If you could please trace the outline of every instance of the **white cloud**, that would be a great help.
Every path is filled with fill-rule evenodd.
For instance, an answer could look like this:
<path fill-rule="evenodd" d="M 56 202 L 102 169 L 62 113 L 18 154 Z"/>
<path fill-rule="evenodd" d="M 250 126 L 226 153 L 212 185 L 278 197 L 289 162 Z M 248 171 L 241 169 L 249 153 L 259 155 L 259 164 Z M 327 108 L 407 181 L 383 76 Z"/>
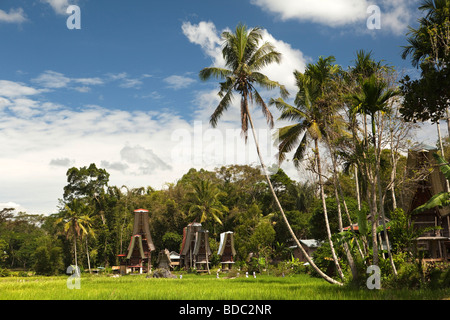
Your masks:
<path fill-rule="evenodd" d="M 211 22 L 201 21 L 198 25 L 194 25 L 189 22 L 182 23 L 182 30 L 184 35 L 188 38 L 190 42 L 200 45 L 207 56 L 213 58 L 213 65 L 221 67 L 225 65 L 221 52 L 221 45 L 222 41 L 219 34 L 216 29 L 215 25 Z"/>
<path fill-rule="evenodd" d="M 370 15 L 367 12 L 368 7 L 372 5 L 378 5 L 381 9 L 381 18 L 382 30 L 393 32 L 398 35 L 403 35 L 406 30 L 408 25 L 412 22 L 416 8 L 415 3 L 419 0 L 380 0 L 376 1 L 360 0 L 285 0 L 281 1 L 275 0 L 251 0 L 251 3 L 260 7 L 264 10 L 275 14 L 284 21 L 289 20 L 297 20 L 301 22 L 311 22 L 332 27 L 341 27 L 358 25 L 361 27 L 356 30 L 362 30 L 366 29 L 366 22 Z"/>
<path fill-rule="evenodd" d="M 417 20 L 419 12 L 418 10 L 411 10 L 411 4 L 413 4 L 414 9 L 418 7 L 414 5 L 419 1 L 417 0 L 382 0 L 383 8 L 381 19 L 381 29 L 385 28 L 392 31 L 395 35 L 404 35 L 408 27 L 413 21 Z"/>
<path fill-rule="evenodd" d="M 71 81 L 71 79 L 66 77 L 61 73 L 56 72 L 49 70 L 43 73 L 36 78 L 32 80 L 32 81 L 36 83 L 42 87 L 49 88 L 53 89 L 66 87 Z"/>
<path fill-rule="evenodd" d="M 192 78 L 184 76 L 174 75 L 164 78 L 164 82 L 168 84 L 168 87 L 173 89 L 176 90 L 186 88 L 190 86 L 192 84 L 196 82 L 196 80 Z"/>
<path fill-rule="evenodd" d="M 77 3 L 79 1 L 77 0 L 71 0 L 69 4 L 69 0 L 41 0 L 41 2 L 49 4 L 57 14 L 64 15 L 68 14 L 67 13 L 66 11 L 69 6 Z"/>
<path fill-rule="evenodd" d="M 144 74 L 139 77 L 135 78 L 130 78 L 128 74 L 125 72 L 121 72 L 123 73 L 113 74 L 109 74 L 107 75 L 110 81 L 118 81 L 119 83 L 119 87 L 124 88 L 131 88 L 140 89 L 143 82 L 142 80 L 146 78 L 150 78 L 151 76 L 147 74 Z"/>
<path fill-rule="evenodd" d="M 83 86 L 75 86 L 71 88 L 80 92 L 89 92 L 91 88 L 87 86 L 102 85 L 105 81 L 98 77 L 88 78 L 70 78 L 61 73 L 50 70 L 47 70 L 41 74 L 36 78 L 32 79 L 32 82 L 44 88 L 49 89 L 57 89 L 70 87 L 71 84 L 80 84 Z"/>
<path fill-rule="evenodd" d="M 21 83 L 9 81 L 7 80 L 0 80 L 0 97 L 9 98 L 15 98 L 19 97 L 35 95 L 41 92 L 40 91 L 40 90 L 27 86 Z"/>
<path fill-rule="evenodd" d="M 302 21 L 310 21 L 331 26 L 341 26 L 360 21 L 366 16 L 366 10 L 370 3 L 365 0 L 285 0 L 281 1 L 273 0 L 251 0 L 251 3 L 260 7 L 267 11 L 278 14 L 282 20 L 287 20 L 294 19 Z"/>
<path fill-rule="evenodd" d="M 27 19 L 22 8 L 17 8 L 19 9 L 10 9 L 8 13 L 3 10 L 0 9 L 0 22 L 9 23 L 21 23 L 27 21 Z"/>

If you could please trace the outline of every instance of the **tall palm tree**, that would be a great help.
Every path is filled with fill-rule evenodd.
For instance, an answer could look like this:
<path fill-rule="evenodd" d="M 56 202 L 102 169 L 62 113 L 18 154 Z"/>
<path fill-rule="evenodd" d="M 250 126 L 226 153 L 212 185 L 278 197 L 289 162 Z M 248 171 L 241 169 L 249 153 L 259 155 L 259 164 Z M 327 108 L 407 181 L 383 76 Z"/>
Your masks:
<path fill-rule="evenodd" d="M 282 112 L 280 120 L 292 120 L 297 122 L 296 124 L 287 126 L 279 129 L 279 138 L 280 140 L 278 157 L 280 162 L 284 160 L 287 153 L 297 148 L 294 154 L 293 161 L 296 167 L 299 167 L 301 161 L 304 157 L 306 152 L 306 148 L 310 141 L 314 142 L 314 152 L 324 215 L 328 239 L 330 245 L 331 251 L 338 273 L 343 280 L 344 276 L 337 257 L 331 237 L 331 232 L 328 219 L 321 161 L 319 146 L 319 142 L 322 138 L 322 136 L 328 134 L 325 130 L 327 127 L 327 117 L 330 112 L 330 105 L 325 97 L 333 77 L 339 70 L 338 66 L 333 64 L 335 59 L 331 56 L 326 58 L 320 57 L 317 64 L 309 64 L 304 73 L 296 71 L 294 73 L 299 90 L 295 100 L 295 107 L 288 104 L 280 98 L 276 100 L 271 100 L 271 104 L 275 104 Z"/>
<path fill-rule="evenodd" d="M 372 75 L 372 76 L 364 80 L 361 87 L 361 92 L 357 93 L 352 96 L 357 112 L 370 115 L 371 119 L 372 135 L 372 141 L 375 158 L 375 163 L 376 177 L 378 188 L 378 194 L 379 202 L 378 209 L 381 213 L 384 234 L 388 252 L 392 268 L 395 276 L 397 273 L 390 250 L 390 245 L 387 236 L 385 217 L 382 193 L 380 171 L 381 141 L 377 141 L 376 118 L 377 113 L 382 112 L 389 112 L 389 107 L 388 102 L 400 94 L 398 90 L 389 88 L 387 83 L 383 79 L 379 79 L 376 75 Z M 372 190 L 372 237 L 376 237 L 376 206 L 375 184 L 372 184 Z M 373 246 L 373 262 L 376 266 L 378 263 L 378 249 L 376 245 Z"/>
<path fill-rule="evenodd" d="M 228 208 L 223 205 L 218 198 L 221 196 L 225 195 L 225 193 L 221 191 L 208 180 L 199 180 L 192 184 L 194 191 L 188 194 L 191 198 L 191 205 L 188 213 L 194 214 L 197 220 L 198 217 L 200 223 L 206 222 L 208 220 L 212 220 L 222 225 L 221 218 L 224 212 L 228 211 Z"/>
<path fill-rule="evenodd" d="M 78 270 L 77 250 L 77 240 L 84 234 L 89 234 L 92 227 L 92 222 L 90 216 L 90 212 L 92 212 L 92 208 L 91 208 L 81 199 L 74 198 L 71 202 L 65 205 L 65 209 L 62 213 L 62 217 L 58 218 L 56 221 L 57 224 L 62 224 L 63 230 L 67 237 L 73 239 L 74 251 L 74 258 L 75 262 L 76 270 Z"/>
<path fill-rule="evenodd" d="M 213 78 L 224 81 L 220 83 L 219 97 L 222 99 L 210 118 L 210 124 L 216 128 L 219 119 L 231 104 L 235 91 L 241 96 L 241 128 L 247 142 L 249 123 L 252 130 L 258 156 L 270 190 L 288 228 L 290 233 L 295 240 L 299 248 L 304 251 L 289 223 L 274 190 L 261 154 L 249 108 L 249 102 L 259 105 L 271 129 L 274 124 L 273 117 L 268 107 L 257 90 L 256 85 L 264 89 L 280 89 L 280 93 L 283 98 L 287 97 L 288 93 L 285 87 L 277 82 L 270 79 L 259 71 L 269 64 L 281 62 L 281 53 L 277 52 L 272 44 L 268 42 L 261 44 L 262 38 L 262 32 L 260 28 L 247 29 L 245 25 L 239 24 L 236 28 L 234 33 L 226 31 L 222 33 L 223 45 L 222 53 L 225 61 L 225 68 L 213 67 L 205 68 L 199 72 L 200 79 L 205 80 Z M 342 284 L 324 274 L 318 267 L 318 271 L 328 282 Z M 308 261 L 313 265 L 312 261 L 308 256 Z"/>

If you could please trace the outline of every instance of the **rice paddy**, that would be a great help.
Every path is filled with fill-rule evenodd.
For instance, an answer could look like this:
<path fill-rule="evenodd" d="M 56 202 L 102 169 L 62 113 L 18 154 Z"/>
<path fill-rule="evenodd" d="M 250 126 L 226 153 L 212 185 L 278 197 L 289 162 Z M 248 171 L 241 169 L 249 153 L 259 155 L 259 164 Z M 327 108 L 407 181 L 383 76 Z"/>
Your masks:
<path fill-rule="evenodd" d="M 255 279 L 242 277 L 231 279 L 222 276 L 218 279 L 213 275 L 205 275 L 183 274 L 183 279 L 163 279 L 147 278 L 143 275 L 131 275 L 119 277 L 113 277 L 105 275 L 81 275 L 79 289 L 69 289 L 67 284 L 69 277 L 64 276 L 56 277 L 20 277 L 0 278 L 0 300 L 438 300 L 450 298 L 450 290 L 379 290 L 357 289 L 332 285 L 322 280 L 305 275 L 298 275 L 286 277 L 277 277 L 265 275 L 260 275 Z"/>

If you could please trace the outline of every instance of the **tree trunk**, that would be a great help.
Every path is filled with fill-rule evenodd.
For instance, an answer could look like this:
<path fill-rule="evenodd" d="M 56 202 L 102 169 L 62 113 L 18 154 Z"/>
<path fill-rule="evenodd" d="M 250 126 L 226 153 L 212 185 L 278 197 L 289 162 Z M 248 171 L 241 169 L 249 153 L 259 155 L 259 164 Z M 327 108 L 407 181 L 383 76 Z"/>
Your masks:
<path fill-rule="evenodd" d="M 308 262 L 315 270 L 318 274 L 328 282 L 332 284 L 336 284 L 341 286 L 344 284 L 333 279 L 327 275 L 321 270 L 315 264 L 304 249 L 301 244 L 297 238 L 290 225 L 279 201 L 274 190 L 268 174 L 267 169 L 265 165 L 260 152 L 258 140 L 255 131 L 252 119 L 249 112 L 248 114 L 249 120 L 254 138 L 256 148 L 258 156 L 268 184 L 271 192 L 286 224 L 291 235 L 299 249 L 300 249 Z M 246 97 L 243 98 L 246 100 Z"/>
<path fill-rule="evenodd" d="M 78 237 L 74 236 L 74 254 L 75 260 L 76 272 L 78 272 L 77 254 L 77 248 L 76 241 L 77 243 L 77 238 Z"/>
<path fill-rule="evenodd" d="M 375 137 L 376 133 L 375 128 L 375 118 L 376 117 L 372 116 L 372 121 L 373 139 L 375 156 L 375 160 L 376 176 L 378 188 L 379 206 L 379 210 L 381 213 L 382 222 L 385 240 L 389 258 L 394 275 L 397 276 L 397 271 L 393 259 L 387 232 L 385 215 L 381 184 L 380 166 L 381 150 L 381 144 L 377 146 Z M 382 241 L 381 244 L 382 246 Z"/>
<path fill-rule="evenodd" d="M 360 212 L 361 208 L 361 202 L 359 186 L 358 169 L 358 167 L 355 163 L 354 169 L 355 181 L 356 189 L 356 193 L 358 209 Z"/>
<path fill-rule="evenodd" d="M 335 195 L 338 206 L 338 214 L 339 232 L 343 232 L 343 226 L 341 210 L 341 198 L 343 204 L 346 215 L 349 222 L 352 233 L 355 235 L 353 227 L 353 223 L 349 213 L 345 198 L 341 187 L 338 174 L 336 156 L 333 148 L 330 141 L 327 141 L 328 146 L 332 161 L 333 168 L 333 172 Z M 345 241 L 344 247 L 351 270 L 352 271 L 353 279 L 356 279 L 358 276 L 357 270 L 352 256 L 347 243 Z M 364 256 L 358 241 L 355 236 L 354 238 L 362 259 Z"/>
<path fill-rule="evenodd" d="M 324 213 L 324 217 L 327 234 L 333 259 L 338 273 L 341 279 L 344 280 L 345 278 L 342 271 L 337 258 L 334 247 L 331 237 L 331 232 L 329 224 L 328 216 L 324 191 L 323 184 L 320 154 L 318 146 L 318 139 L 314 139 L 315 143 L 315 149 L 317 164 L 318 175 L 319 181 L 319 185 L 322 203 Z"/>
<path fill-rule="evenodd" d="M 86 246 L 87 258 L 89 273 L 93 273 L 91 271 L 90 258 L 88 246 L 88 239 L 86 234 Z"/>

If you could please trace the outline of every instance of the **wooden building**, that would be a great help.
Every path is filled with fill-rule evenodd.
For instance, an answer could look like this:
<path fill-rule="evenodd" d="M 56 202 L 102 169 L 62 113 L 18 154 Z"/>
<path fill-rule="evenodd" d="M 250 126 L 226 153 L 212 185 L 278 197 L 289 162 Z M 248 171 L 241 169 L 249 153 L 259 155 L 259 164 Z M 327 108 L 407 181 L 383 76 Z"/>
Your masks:
<path fill-rule="evenodd" d="M 405 212 L 411 214 L 413 210 L 425 203 L 433 196 L 444 191 L 448 192 L 446 179 L 440 170 L 437 162 L 433 156 L 438 150 L 434 147 L 423 145 L 419 145 L 408 151 L 407 171 L 409 182 L 405 196 Z M 422 229 L 428 227 L 440 227 L 440 229 L 433 230 L 426 232 L 416 239 L 418 251 L 423 251 L 425 260 L 438 261 L 445 261 L 450 259 L 450 207 L 439 208 L 437 207 L 420 213 L 416 213 L 411 215 L 411 220 L 416 228 Z"/>
<path fill-rule="evenodd" d="M 205 270 L 209 271 L 209 267 L 211 252 L 209 244 L 209 235 L 208 231 L 202 229 L 202 224 L 193 222 L 183 229 L 183 239 L 182 246 L 180 254 L 180 266 L 186 269 L 190 268 L 194 268 L 200 271 Z"/>
<path fill-rule="evenodd" d="M 138 271 L 140 273 L 150 272 L 151 268 L 151 252 L 156 250 L 153 243 L 149 228 L 149 216 L 148 218 L 149 211 L 144 209 L 139 209 L 134 211 L 134 224 L 133 231 L 126 254 L 120 254 L 118 255 L 121 261 L 120 269 L 122 274 Z"/>
<path fill-rule="evenodd" d="M 234 257 L 236 256 L 236 252 L 234 246 L 234 233 L 230 231 L 229 232 L 225 232 L 220 234 L 220 242 L 218 251 L 218 255 L 221 258 L 222 270 L 225 271 L 229 270 L 235 262 L 234 261 Z"/>

